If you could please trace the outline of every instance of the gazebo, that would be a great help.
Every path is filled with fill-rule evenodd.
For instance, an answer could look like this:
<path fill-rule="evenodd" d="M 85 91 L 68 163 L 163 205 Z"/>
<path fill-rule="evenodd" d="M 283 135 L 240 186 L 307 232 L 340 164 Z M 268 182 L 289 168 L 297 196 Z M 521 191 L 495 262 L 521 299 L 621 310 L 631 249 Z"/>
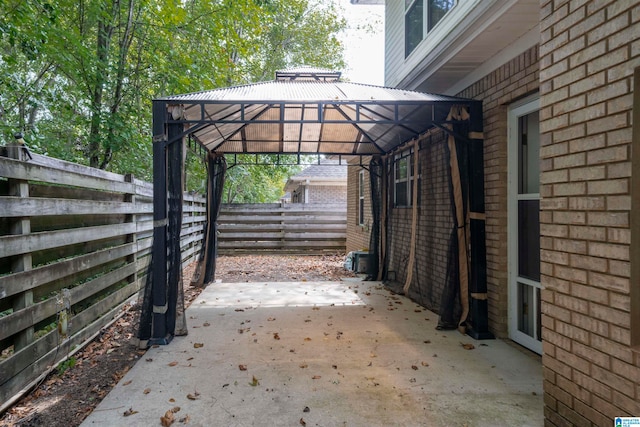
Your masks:
<path fill-rule="evenodd" d="M 373 225 L 371 230 L 369 278 L 380 281 L 384 267 L 384 258 L 381 254 L 385 233 L 381 225 L 385 209 L 382 196 L 385 170 L 381 158 L 433 129 L 440 129 L 449 135 L 452 184 L 452 202 L 456 211 L 458 243 L 447 255 L 458 257 L 461 300 L 467 307 L 461 319 L 468 333 L 476 338 L 489 338 L 487 320 L 482 107 L 481 101 L 342 81 L 339 72 L 303 67 L 276 72 L 276 80 L 195 93 L 163 97 L 153 100 L 153 143 L 154 219 L 152 261 L 147 282 L 139 335 L 142 345 L 167 344 L 173 336 L 187 333 L 183 315 L 180 247 L 178 238 L 181 227 L 185 145 L 189 143 L 196 144 L 204 153 L 208 169 L 207 220 L 205 235 L 197 276 L 201 284 L 212 281 L 215 273 L 216 251 L 216 219 L 219 211 L 226 164 L 225 157 L 239 154 L 330 155 L 339 158 L 359 159 L 359 165 L 368 168 L 371 177 Z"/>

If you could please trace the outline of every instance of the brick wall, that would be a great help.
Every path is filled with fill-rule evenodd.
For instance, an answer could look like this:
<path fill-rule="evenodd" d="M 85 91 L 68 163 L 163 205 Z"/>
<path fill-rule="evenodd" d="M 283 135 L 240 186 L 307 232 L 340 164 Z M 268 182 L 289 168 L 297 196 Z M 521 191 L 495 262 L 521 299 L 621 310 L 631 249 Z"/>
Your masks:
<path fill-rule="evenodd" d="M 318 185 L 309 185 L 309 203 L 346 203 L 347 199 L 347 190 L 346 185 L 342 186 Z"/>
<path fill-rule="evenodd" d="M 489 328 L 497 336 L 505 338 L 508 334 L 508 296 L 507 263 L 507 107 L 513 102 L 538 91 L 538 48 L 534 47 L 524 52 L 475 83 L 458 95 L 483 101 L 484 130 L 485 196 L 486 223 L 487 277 Z"/>
<path fill-rule="evenodd" d="M 543 355 L 546 426 L 609 426 L 615 416 L 640 416 L 640 354 L 631 348 L 631 328 L 640 328 L 640 318 L 632 319 L 630 313 L 630 292 L 639 292 L 639 284 L 630 282 L 630 191 L 633 93 L 633 69 L 640 66 L 640 3 L 631 0 L 581 1 L 543 1 L 541 7 L 540 82 L 541 86 L 541 244 L 543 299 Z"/>
<path fill-rule="evenodd" d="M 348 167 L 347 209 L 347 229 L 346 248 L 347 252 L 368 249 L 369 243 L 371 222 L 370 179 L 368 171 L 355 164 Z M 365 205 L 364 226 L 358 225 L 358 212 L 359 194 L 358 192 L 359 172 L 364 169 L 364 175 Z"/>
<path fill-rule="evenodd" d="M 333 185 L 310 185 L 298 185 L 292 192 L 292 203 L 346 203 L 347 199 L 347 190 L 346 185 L 335 186 Z M 305 200 L 305 188 L 308 188 L 308 196 L 309 200 Z"/>

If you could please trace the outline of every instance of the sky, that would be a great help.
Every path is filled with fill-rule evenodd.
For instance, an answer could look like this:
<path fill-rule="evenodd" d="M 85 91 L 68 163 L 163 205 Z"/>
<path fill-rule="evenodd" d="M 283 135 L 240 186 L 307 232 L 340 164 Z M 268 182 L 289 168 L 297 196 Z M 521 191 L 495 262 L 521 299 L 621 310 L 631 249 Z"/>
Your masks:
<path fill-rule="evenodd" d="M 345 47 L 345 59 L 348 68 L 343 71 L 342 77 L 356 83 L 363 83 L 384 86 L 384 5 L 352 5 L 349 0 L 339 0 L 345 12 L 348 28 L 343 34 L 341 38 Z M 374 34 L 366 31 L 363 27 L 370 24 L 376 29 Z"/>

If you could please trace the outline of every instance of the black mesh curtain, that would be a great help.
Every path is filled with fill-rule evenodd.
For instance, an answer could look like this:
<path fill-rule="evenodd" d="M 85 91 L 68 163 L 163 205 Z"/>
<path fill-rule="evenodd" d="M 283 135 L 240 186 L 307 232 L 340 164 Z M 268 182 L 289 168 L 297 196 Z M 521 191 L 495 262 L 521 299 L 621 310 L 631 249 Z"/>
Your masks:
<path fill-rule="evenodd" d="M 222 202 L 222 197 L 227 166 L 224 156 L 213 155 L 209 155 L 207 162 L 208 177 L 207 186 L 207 220 L 204 225 L 204 242 L 200 253 L 196 270 L 192 283 L 198 286 L 204 286 L 214 280 L 215 276 L 217 252 L 217 220 L 220 210 Z"/>
<path fill-rule="evenodd" d="M 468 205 L 469 195 L 469 141 L 462 135 L 469 135 L 468 117 L 466 111 L 453 107 L 448 120 L 455 119 L 450 126 L 449 140 L 446 145 L 450 168 L 449 190 L 450 194 L 453 225 L 450 235 L 447 266 L 447 279 L 443 291 L 440 306 L 440 316 L 438 327 L 442 329 L 454 329 L 465 325 L 469 312 L 469 255 L 467 250 L 469 246 L 469 209 Z"/>
<path fill-rule="evenodd" d="M 369 165 L 370 184 L 371 196 L 372 224 L 369 246 L 369 256 L 367 266 L 367 276 L 366 280 L 381 280 L 381 271 L 380 267 L 381 263 L 381 235 L 382 206 L 383 159 L 379 156 L 373 156 Z"/>
<path fill-rule="evenodd" d="M 181 235 L 183 211 L 184 171 L 184 142 L 180 140 L 169 145 L 167 149 L 167 166 L 168 172 L 167 176 L 168 218 L 167 243 L 168 265 L 167 324 L 167 331 L 176 335 L 187 335 L 186 322 L 184 308 L 184 293 L 182 277 L 181 242 Z"/>
<path fill-rule="evenodd" d="M 152 334 L 164 329 L 163 336 L 156 336 L 152 339 L 164 342 L 175 335 L 187 335 L 187 330 L 184 309 L 184 293 L 183 288 L 180 237 L 182 225 L 183 192 L 184 184 L 184 151 L 183 140 L 179 139 L 159 149 L 159 159 L 155 159 L 156 154 L 154 150 L 154 170 L 157 166 L 162 170 L 159 174 L 164 176 L 167 191 L 165 200 L 167 209 L 165 240 L 166 244 L 166 283 L 157 283 L 155 292 L 160 292 L 166 306 L 156 307 L 154 295 L 154 264 L 160 262 L 152 254 L 148 270 L 142 300 L 138 336 L 143 344 L 153 338 Z M 156 325 L 156 329 L 152 330 L 154 322 L 162 323 L 162 326 Z M 171 129 L 174 133 L 179 130 Z"/>

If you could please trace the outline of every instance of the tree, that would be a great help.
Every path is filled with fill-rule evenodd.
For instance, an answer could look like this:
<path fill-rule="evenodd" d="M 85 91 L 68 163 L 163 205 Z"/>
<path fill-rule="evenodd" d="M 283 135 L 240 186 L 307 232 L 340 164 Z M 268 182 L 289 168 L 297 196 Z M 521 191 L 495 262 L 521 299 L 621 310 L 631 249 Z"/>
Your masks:
<path fill-rule="evenodd" d="M 22 131 L 34 151 L 122 173 L 133 173 L 148 180 L 151 174 L 151 100 L 156 97 L 271 79 L 276 69 L 302 64 L 331 68 L 343 68 L 342 47 L 335 35 L 345 27 L 333 0 L 33 0 L 0 0 L 0 69 L 0 125 L 5 143 L 11 140 L 13 132 Z"/>

